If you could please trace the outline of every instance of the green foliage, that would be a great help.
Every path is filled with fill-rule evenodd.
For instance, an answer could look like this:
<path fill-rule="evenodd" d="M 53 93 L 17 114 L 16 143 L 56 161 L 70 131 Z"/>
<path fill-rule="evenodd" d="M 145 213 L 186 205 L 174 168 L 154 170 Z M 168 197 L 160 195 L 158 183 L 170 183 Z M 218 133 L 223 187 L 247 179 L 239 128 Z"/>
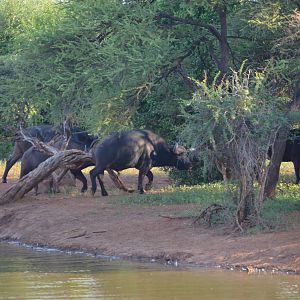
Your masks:
<path fill-rule="evenodd" d="M 297 215 L 296 217 L 295 212 L 300 210 L 300 203 L 298 197 L 300 190 L 299 185 L 294 184 L 280 183 L 277 189 L 278 191 L 275 198 L 269 201 L 266 201 L 263 208 L 261 217 L 263 221 L 260 225 L 258 229 L 262 229 L 266 228 L 273 231 L 282 230 L 287 228 L 296 221 Z"/>
<path fill-rule="evenodd" d="M 198 21 L 219 28 L 218 9 L 226 4 L 228 27 L 228 35 L 231 51 L 231 66 L 239 65 L 247 58 L 247 63 L 252 69 L 263 68 L 273 59 L 278 65 L 278 73 L 283 74 L 285 79 L 281 81 L 284 87 L 291 86 L 289 70 L 293 69 L 295 74 L 297 67 L 295 56 L 291 60 L 291 53 L 288 49 L 297 49 L 297 40 L 294 36 L 293 26 L 289 27 L 296 5 L 283 1 L 262 1 L 255 4 L 251 1 L 163 1 L 136 1 L 106 0 L 68 1 L 40 0 L 3 0 L 0 4 L 0 70 L 0 128 L 11 136 L 17 126 L 25 116 L 28 125 L 46 122 L 57 123 L 62 121 L 67 114 L 72 115 L 75 121 L 82 126 L 103 135 L 112 131 L 135 127 L 148 128 L 158 132 L 169 141 L 178 140 L 179 134 L 185 126 L 185 120 L 180 109 L 180 104 L 190 98 L 192 93 L 176 69 L 179 59 L 189 77 L 202 80 L 206 71 L 208 84 L 212 82 L 218 69 L 216 61 L 220 54 L 218 42 L 207 28 L 173 21 L 169 19 L 156 17 L 161 11 L 184 19 Z M 216 58 L 212 56 L 211 49 L 215 50 Z M 288 38 L 287 44 L 282 38 Z M 205 129 L 210 124 L 204 124 Z"/>
<path fill-rule="evenodd" d="M 257 143 L 261 145 L 262 149 L 268 150 L 268 141 L 270 132 L 280 124 L 286 122 L 281 110 L 288 101 L 287 97 L 276 97 L 271 94 L 267 87 L 268 80 L 265 73 L 259 73 L 243 72 L 242 69 L 238 72 L 234 72 L 231 77 L 219 84 L 215 81 L 213 84 L 209 85 L 206 80 L 199 82 L 200 88 L 199 93 L 195 94 L 192 100 L 185 103 L 188 107 L 192 107 L 192 113 L 185 113 L 186 122 L 186 126 L 182 134 L 185 138 L 187 142 L 194 146 L 206 147 L 205 155 L 211 155 L 212 148 L 206 145 L 213 145 L 213 151 L 223 151 L 226 144 L 231 141 L 235 134 L 235 128 L 245 122 L 251 129 L 251 133 Z M 208 162 L 213 162 L 213 159 L 207 159 Z M 221 157 L 223 153 L 218 154 Z"/>
<path fill-rule="evenodd" d="M 174 169 L 170 169 L 169 174 L 170 178 L 177 184 L 175 185 L 196 185 L 200 183 L 206 183 L 210 182 L 219 181 L 223 179 L 223 178 L 220 172 L 216 169 L 215 165 L 204 163 L 203 164 L 203 159 L 202 161 L 193 163 L 193 165 L 191 169 L 186 171 L 181 171 Z M 208 170 L 205 168 L 207 167 L 211 168 Z"/>
<path fill-rule="evenodd" d="M 59 123 L 68 115 L 72 116 L 76 123 L 92 132 L 104 135 L 112 131 L 127 129 L 135 127 L 152 129 L 170 141 L 186 142 L 187 146 L 197 146 L 201 151 L 201 161 L 188 173 L 171 173 L 177 182 L 192 184 L 216 178 L 215 162 L 226 158 L 226 146 L 235 137 L 237 127 L 244 123 L 251 129 L 249 137 L 259 151 L 266 152 L 270 133 L 274 128 L 293 119 L 298 123 L 296 114 L 290 115 L 290 120 L 286 119 L 286 108 L 292 97 L 295 79 L 300 70 L 299 49 L 299 16 L 297 1 L 271 0 L 258 1 L 242 0 L 187 1 L 139 0 L 130 1 L 114 0 L 59 1 L 53 0 L 1 0 L 0 8 L 0 157 L 6 156 L 16 129 L 20 124 Z M 230 70 L 227 79 L 220 84 L 218 76 L 222 55 L 220 44 L 220 11 L 226 12 Z M 198 93 L 191 89 L 190 82 L 198 83 Z M 254 70 L 249 73 L 241 70 Z"/>
<path fill-rule="evenodd" d="M 9 155 L 12 151 L 12 142 L 10 138 L 4 137 L 0 137 L 0 160 L 2 160 L 8 157 L 9 157 Z"/>

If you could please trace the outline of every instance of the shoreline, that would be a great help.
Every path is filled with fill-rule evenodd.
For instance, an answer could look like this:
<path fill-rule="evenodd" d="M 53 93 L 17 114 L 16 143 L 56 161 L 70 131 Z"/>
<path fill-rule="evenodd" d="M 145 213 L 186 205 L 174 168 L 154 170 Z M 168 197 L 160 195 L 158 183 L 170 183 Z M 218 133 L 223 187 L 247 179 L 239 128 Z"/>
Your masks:
<path fill-rule="evenodd" d="M 57 253 L 65 255 L 76 255 L 98 259 L 108 261 L 128 261 L 136 263 L 147 264 L 157 264 L 164 265 L 177 268 L 192 268 L 214 270 L 232 271 L 237 272 L 242 272 L 250 274 L 264 274 L 268 275 L 275 274 L 296 275 L 300 275 L 300 272 L 295 271 L 291 270 L 285 270 L 274 268 L 260 268 L 253 266 L 250 267 L 245 265 L 236 266 L 232 265 L 207 264 L 201 263 L 189 263 L 182 261 L 173 260 L 165 259 L 157 259 L 149 257 L 121 256 L 111 256 L 103 254 L 96 252 L 86 251 L 79 248 L 78 249 L 65 247 L 57 247 L 49 245 L 36 243 L 36 245 L 32 244 L 28 244 L 24 242 L 7 238 L 0 239 L 0 244 L 7 244 L 28 249 L 32 251 L 42 252 L 49 253 Z"/>

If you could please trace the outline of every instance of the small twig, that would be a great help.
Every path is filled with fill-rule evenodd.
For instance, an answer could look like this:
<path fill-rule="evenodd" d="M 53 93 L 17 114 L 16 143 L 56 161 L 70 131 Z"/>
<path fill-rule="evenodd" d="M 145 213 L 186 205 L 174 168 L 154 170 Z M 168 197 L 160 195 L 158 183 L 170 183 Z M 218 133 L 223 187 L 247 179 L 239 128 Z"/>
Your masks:
<path fill-rule="evenodd" d="M 184 216 L 171 216 L 163 215 L 159 215 L 159 217 L 161 217 L 169 219 L 188 219 L 192 217 Z"/>
<path fill-rule="evenodd" d="M 87 231 L 83 231 L 85 232 L 78 233 L 77 235 L 72 235 L 74 236 L 67 237 L 67 239 L 71 239 L 85 236 L 87 233 Z"/>

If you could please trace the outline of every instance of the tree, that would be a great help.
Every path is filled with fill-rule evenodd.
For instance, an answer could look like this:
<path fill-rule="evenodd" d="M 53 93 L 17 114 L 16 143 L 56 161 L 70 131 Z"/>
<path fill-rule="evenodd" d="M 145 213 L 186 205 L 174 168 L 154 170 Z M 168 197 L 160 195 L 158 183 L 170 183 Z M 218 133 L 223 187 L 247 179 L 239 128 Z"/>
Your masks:
<path fill-rule="evenodd" d="M 266 93 L 263 97 L 271 110 L 275 109 L 278 120 L 287 119 L 292 88 L 299 64 L 297 17 L 297 2 L 281 0 L 271 1 L 236 0 L 190 1 L 139 0 L 127 1 L 118 0 L 56 1 L 27 1 L 5 0 L 0 7 L 0 21 L 5 25 L 0 33 L 1 62 L 0 66 L 1 86 L 0 106 L 1 128 L 14 127 L 25 120 L 28 125 L 37 122 L 59 123 L 68 113 L 84 128 L 104 135 L 112 131 L 136 127 L 147 127 L 171 139 L 178 136 L 183 129 L 192 124 L 194 114 L 188 113 L 191 121 L 182 115 L 194 110 L 194 101 L 200 94 L 207 95 L 210 90 L 215 97 L 231 98 L 229 103 L 242 96 L 245 91 L 238 97 L 226 85 L 243 63 L 245 68 L 266 76 Z M 194 145 L 204 128 L 210 134 L 213 130 L 210 119 L 205 123 L 198 124 L 199 132 L 190 142 Z M 258 101 L 258 94 L 249 87 L 251 101 Z M 231 124 L 243 136 L 245 127 Z M 239 120 L 245 119 L 244 108 L 238 110 L 242 113 Z M 278 159 L 274 171 L 278 169 L 279 155 L 274 154 Z M 213 104 L 217 99 L 206 96 Z M 260 114 L 246 117 L 254 120 Z M 180 107 L 189 101 L 182 112 Z M 224 171 L 226 166 L 221 164 L 220 169 Z M 206 151 L 210 153 L 212 149 L 207 146 Z M 265 130 L 275 129 L 265 126 Z M 202 83 L 205 78 L 206 88 Z M 227 161 L 219 158 L 218 162 Z M 208 108 L 212 105 L 206 102 Z M 248 185 L 252 186 L 251 179 Z M 273 102 L 268 98 L 277 100 Z"/>

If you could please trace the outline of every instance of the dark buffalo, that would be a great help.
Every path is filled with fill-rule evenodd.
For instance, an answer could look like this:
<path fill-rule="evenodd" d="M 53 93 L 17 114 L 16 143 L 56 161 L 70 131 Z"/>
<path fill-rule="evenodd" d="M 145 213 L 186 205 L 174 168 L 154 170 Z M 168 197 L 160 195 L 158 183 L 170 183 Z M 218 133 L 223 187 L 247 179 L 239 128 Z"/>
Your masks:
<path fill-rule="evenodd" d="M 300 129 L 294 129 L 290 131 L 288 141 L 287 139 L 285 151 L 282 160 L 284 162 L 289 162 L 289 161 L 293 162 L 295 174 L 296 176 L 296 183 L 298 184 L 300 180 L 300 175 L 299 177 L 300 169 Z"/>
<path fill-rule="evenodd" d="M 289 131 L 289 136 L 287 140 L 284 154 L 282 160 L 282 162 L 293 162 L 296 179 L 296 183 L 297 185 L 300 181 L 300 129 L 293 129 Z M 272 153 L 271 148 L 269 148 L 268 153 L 269 158 L 271 157 Z"/>
<path fill-rule="evenodd" d="M 127 132 L 116 133 L 108 137 L 101 143 L 97 145 L 93 153 L 96 165 L 95 168 L 90 171 L 90 175 L 92 184 L 92 193 L 94 194 L 96 190 L 96 178 L 100 173 L 99 180 L 101 188 L 101 192 L 103 196 L 108 195 L 102 181 L 104 173 L 104 170 L 111 169 L 116 171 L 120 171 L 129 168 L 135 168 L 139 170 L 138 183 L 138 189 L 140 193 L 144 193 L 143 184 L 143 180 L 145 176 L 148 176 L 150 185 L 153 179 L 153 173 L 149 170 L 153 167 L 173 166 L 180 170 L 185 170 L 190 168 L 191 164 L 187 156 L 185 155 L 186 151 L 183 147 L 177 144 L 173 147 L 168 146 L 164 139 L 150 131 L 146 130 L 135 130 Z"/>
<path fill-rule="evenodd" d="M 47 154 L 40 151 L 34 147 L 30 147 L 27 151 L 26 150 L 22 158 L 21 163 L 21 171 L 20 178 L 22 178 L 23 177 L 36 168 L 44 161 L 50 157 L 51 156 Z M 81 169 L 73 169 L 69 171 L 75 176 L 75 178 L 81 181 L 83 185 L 82 186 L 81 192 L 85 192 L 87 189 L 87 182 L 86 178 L 82 172 Z M 56 188 L 54 187 L 53 186 L 53 180 L 51 180 L 50 183 L 50 188 Z M 37 191 L 38 187 L 34 187 L 37 194 Z"/>
<path fill-rule="evenodd" d="M 32 146 L 23 154 L 21 164 L 21 173 L 20 178 L 24 177 L 27 174 L 33 170 L 38 167 L 38 165 L 50 157 L 51 156 L 40 151 Z M 84 151 L 89 151 L 93 143 L 96 138 L 90 135 L 83 131 L 79 128 L 75 127 L 76 128 L 72 128 L 72 132 L 70 140 L 68 144 L 67 149 L 76 149 Z M 75 176 L 75 178 L 81 181 L 83 185 L 81 191 L 81 192 L 85 192 L 87 189 L 87 181 L 83 173 L 82 173 L 81 169 L 73 169 L 69 171 Z M 61 141 L 52 146 L 59 148 Z M 90 166 L 88 164 L 84 167 Z"/>
<path fill-rule="evenodd" d="M 41 126 L 36 126 L 24 129 L 24 133 L 29 136 L 38 138 L 41 141 L 46 143 L 50 141 L 58 132 L 62 132 L 62 128 L 51 125 L 39 125 Z M 94 137 L 87 134 L 87 132 L 77 127 L 72 127 L 72 135 L 71 139 L 69 143 L 68 149 L 75 149 L 84 150 L 88 151 L 94 139 Z M 23 154 L 32 146 L 29 142 L 17 139 L 14 144 L 13 152 L 7 161 L 4 173 L 3 172 L 2 182 L 5 183 L 7 182 L 7 176 L 9 171 L 12 167 L 18 160 L 22 158 Z"/>
<path fill-rule="evenodd" d="M 2 182 L 5 183 L 7 182 L 7 176 L 10 170 L 17 161 L 22 158 L 22 157 L 26 150 L 27 150 L 32 146 L 29 142 L 16 140 L 14 144 L 13 152 L 12 153 L 6 163 L 6 165 L 2 178 Z M 24 128 L 24 133 L 27 135 L 38 138 L 40 141 L 48 143 L 56 134 L 56 129 L 54 126 L 50 125 L 42 125 L 40 126 L 36 126 L 25 129 Z"/>

